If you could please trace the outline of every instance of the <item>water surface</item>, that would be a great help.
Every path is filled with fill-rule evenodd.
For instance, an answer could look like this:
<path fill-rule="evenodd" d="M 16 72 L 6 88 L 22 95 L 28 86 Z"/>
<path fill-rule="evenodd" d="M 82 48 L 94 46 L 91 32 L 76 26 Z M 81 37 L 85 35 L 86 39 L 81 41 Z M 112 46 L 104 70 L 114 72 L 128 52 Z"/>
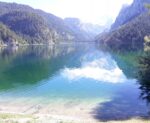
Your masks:
<path fill-rule="evenodd" d="M 0 105 L 1 111 L 17 111 L 30 113 L 32 107 L 38 107 L 38 113 L 48 113 L 57 115 L 57 114 L 69 116 L 70 115 L 78 117 L 78 115 L 86 117 L 86 114 L 97 120 L 123 120 L 136 117 L 148 117 L 149 105 L 140 96 L 142 92 L 139 88 L 141 86 L 138 81 L 133 74 L 136 72 L 136 67 L 132 64 L 129 63 L 131 57 L 124 56 L 100 50 L 93 42 L 89 44 L 79 44 L 81 45 L 73 44 L 56 45 L 48 46 L 38 46 L 22 47 L 11 49 L 0 49 Z"/>

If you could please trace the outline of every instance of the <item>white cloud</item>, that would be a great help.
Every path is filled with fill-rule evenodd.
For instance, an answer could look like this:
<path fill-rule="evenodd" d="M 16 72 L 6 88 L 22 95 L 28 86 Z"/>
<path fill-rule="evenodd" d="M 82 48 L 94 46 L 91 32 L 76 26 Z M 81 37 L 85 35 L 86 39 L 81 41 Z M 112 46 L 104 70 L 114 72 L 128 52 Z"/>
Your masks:
<path fill-rule="evenodd" d="M 71 80 L 74 80 L 83 78 L 87 78 L 96 80 L 100 82 L 115 83 L 121 83 L 127 81 L 127 79 L 123 72 L 122 71 L 117 65 L 116 62 L 111 59 L 107 57 L 106 56 L 106 60 L 105 58 L 101 58 L 93 61 L 92 62 L 88 62 L 82 63 L 84 64 L 80 67 L 82 68 L 75 68 L 69 69 L 71 68 L 65 68 L 63 72 L 62 73 L 63 76 Z"/>

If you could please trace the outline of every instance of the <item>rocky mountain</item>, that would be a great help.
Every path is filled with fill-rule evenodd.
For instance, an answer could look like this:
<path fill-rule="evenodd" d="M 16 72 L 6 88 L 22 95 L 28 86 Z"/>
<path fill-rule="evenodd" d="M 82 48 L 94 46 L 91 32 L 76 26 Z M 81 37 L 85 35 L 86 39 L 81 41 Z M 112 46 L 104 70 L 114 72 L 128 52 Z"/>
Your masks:
<path fill-rule="evenodd" d="M 43 27 L 46 26 L 47 26 L 47 29 L 48 27 L 50 34 L 51 32 L 51 37 L 53 41 L 53 42 L 66 41 L 70 41 L 77 40 L 77 39 L 74 35 L 72 30 L 64 23 L 63 19 L 60 18 L 55 16 L 55 15 L 48 13 L 45 12 L 41 10 L 35 9 L 32 8 L 32 7 L 25 5 L 18 4 L 14 3 L 10 3 L 0 2 L 0 16 L 2 16 L 1 18 L 5 16 L 6 18 L 6 15 L 9 15 L 9 13 L 16 12 L 16 11 L 20 12 L 24 13 L 23 12 L 27 15 L 28 12 L 28 15 L 32 15 L 30 14 L 34 15 L 32 21 L 35 19 L 35 15 L 36 16 L 36 20 L 38 19 L 44 22 L 40 23 L 40 24 L 44 24 Z M 42 39 L 46 39 L 48 38 L 40 37 L 39 40 Z M 46 35 L 45 37 L 47 37 L 47 32 Z M 16 14 L 15 18 L 17 16 Z M 42 34 L 41 34 L 42 36 L 44 35 Z M 31 16 L 29 17 L 32 18 Z M 6 22 L 5 24 L 7 25 Z M 29 34 L 28 36 L 30 37 Z M 38 40 L 37 43 L 39 42 Z M 37 26 L 39 26 L 38 24 Z M 26 35 L 25 37 L 27 37 Z M 30 40 L 29 42 L 31 42 Z M 27 21 L 27 18 L 26 19 Z"/>
<path fill-rule="evenodd" d="M 38 14 L 44 18 L 47 23 L 49 27 L 49 28 L 54 29 L 55 29 L 55 33 L 57 36 L 57 32 L 61 37 L 60 36 L 61 40 L 65 40 L 63 41 L 69 40 L 73 41 L 80 40 L 80 36 L 79 38 L 77 37 L 76 36 L 73 31 L 74 30 L 71 30 L 69 26 L 65 23 L 63 19 L 56 16 L 52 14 L 44 12 L 45 11 L 40 10 L 36 10 L 37 14 Z"/>
<path fill-rule="evenodd" d="M 124 5 L 119 14 L 117 18 L 116 19 L 115 23 L 113 24 L 111 28 L 112 30 L 116 29 L 120 26 L 124 24 L 125 24 L 141 14 L 147 11 L 146 7 L 145 9 L 145 4 L 148 3 L 150 3 L 150 0 L 134 0 L 132 4 L 128 6 L 129 5 Z"/>
<path fill-rule="evenodd" d="M 116 20 L 116 22 L 112 25 L 113 29 L 111 30 L 107 33 L 101 34 L 101 35 L 97 37 L 96 41 L 100 43 L 103 46 L 105 46 L 115 50 L 136 50 L 143 49 L 144 47 L 144 37 L 150 34 L 150 21 L 149 23 L 150 17 L 150 13 L 146 10 L 149 10 L 145 7 L 144 9 L 145 4 L 149 4 L 150 0 L 134 0 L 133 4 L 127 7 L 125 7 L 122 11 L 121 9 L 122 16 L 120 13 L 119 15 Z M 122 22 L 121 19 L 121 15 L 122 17 Z M 125 12 L 123 13 L 122 13 L 123 11 Z M 128 9 L 129 8 L 131 9 Z M 124 14 L 124 17 L 123 15 Z"/>
<path fill-rule="evenodd" d="M 94 24 L 86 23 L 81 22 L 78 18 L 65 18 L 64 20 L 66 24 L 70 27 L 71 31 L 72 29 L 73 31 L 77 38 L 78 36 L 82 41 L 87 40 L 92 40 L 96 37 L 95 36 L 102 32 L 105 28 L 105 26 L 100 26 L 95 24 L 94 26 Z"/>
<path fill-rule="evenodd" d="M 97 25 L 87 24 L 81 23 L 78 19 L 72 18 L 68 18 L 64 20 L 50 13 L 47 13 L 41 10 L 37 9 L 33 9 L 32 7 L 25 5 L 14 3 L 10 3 L 0 2 L 0 22 L 7 26 L 11 32 L 12 31 L 13 32 L 20 37 L 28 44 L 42 44 L 57 43 L 65 41 L 81 41 L 90 40 L 94 38 L 98 33 L 100 33 L 103 28 Z"/>
<path fill-rule="evenodd" d="M 8 45 L 8 44 L 12 46 L 18 44 L 18 43 L 25 44 L 26 43 L 25 40 L 24 40 L 20 37 L 15 34 L 15 32 L 11 31 L 8 27 L 1 23 L 0 24 L 0 46 L 4 45 Z"/>
<path fill-rule="evenodd" d="M 150 21 L 150 14 L 148 13 L 146 13 L 139 16 L 135 19 L 128 23 L 122 26 L 114 31 L 108 33 L 103 35 L 98 39 L 96 40 L 100 41 L 100 43 L 112 49 L 123 50 L 138 50 L 139 48 L 143 48 L 144 44 L 144 37 L 149 34 L 150 34 L 150 24 L 149 19 Z"/>
<path fill-rule="evenodd" d="M 0 22 L 4 24 L 5 26 L 9 28 L 9 30 L 13 32 L 24 40 L 25 40 L 27 44 L 42 44 L 57 43 L 63 41 L 71 41 L 80 40 L 76 38 L 73 32 L 65 23 L 62 18 L 56 17 L 56 16 L 49 13 L 44 12 L 44 11 L 31 8 L 30 6 L 13 3 L 10 3 L 0 2 Z M 4 39 L 3 43 L 8 41 L 6 41 Z M 7 43 L 6 43 L 7 45 L 9 44 Z"/>

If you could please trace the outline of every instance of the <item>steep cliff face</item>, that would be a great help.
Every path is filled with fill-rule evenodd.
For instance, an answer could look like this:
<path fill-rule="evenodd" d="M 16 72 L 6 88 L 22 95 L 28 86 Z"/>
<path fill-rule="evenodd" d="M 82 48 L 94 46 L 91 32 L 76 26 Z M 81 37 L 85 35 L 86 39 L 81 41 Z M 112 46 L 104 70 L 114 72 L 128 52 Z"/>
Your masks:
<path fill-rule="evenodd" d="M 112 30 L 116 29 L 120 26 L 124 24 L 125 24 L 141 14 L 147 11 L 147 9 L 145 7 L 145 3 L 150 3 L 150 0 L 134 0 L 132 4 L 128 6 L 124 6 L 120 12 L 117 18 L 116 19 L 115 23 L 113 24 L 111 28 Z"/>
<path fill-rule="evenodd" d="M 144 47 L 144 38 L 145 36 L 150 34 L 150 14 L 145 6 L 145 4 L 149 4 L 150 2 L 150 0 L 134 0 L 133 4 L 122 9 L 119 15 L 116 20 L 116 22 L 112 25 L 112 29 L 108 33 L 102 34 L 98 37 L 97 37 L 96 41 L 100 43 L 100 44 L 115 50 L 136 50 L 143 49 Z"/>
<path fill-rule="evenodd" d="M 96 40 L 101 44 L 105 46 L 115 50 L 138 50 L 142 48 L 143 48 L 144 44 L 144 37 L 149 34 L 150 34 L 150 24 L 149 19 L 150 21 L 150 14 L 148 13 L 144 13 L 146 14 L 143 14 L 126 24 L 125 24 L 119 28 L 114 31 L 111 32 L 101 36 L 101 37 Z"/>

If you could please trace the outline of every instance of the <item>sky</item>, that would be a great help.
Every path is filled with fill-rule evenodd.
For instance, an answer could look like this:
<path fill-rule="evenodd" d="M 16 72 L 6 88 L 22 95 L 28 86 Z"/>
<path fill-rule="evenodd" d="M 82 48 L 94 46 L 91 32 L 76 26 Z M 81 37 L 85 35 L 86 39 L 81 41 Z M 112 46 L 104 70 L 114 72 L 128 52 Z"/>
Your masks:
<path fill-rule="evenodd" d="M 132 0 L 2 0 L 0 1 L 9 2 L 14 2 L 29 5 L 33 7 L 34 8 L 41 9 L 45 11 L 53 14 L 62 18 L 69 17 L 75 17 L 80 19 L 84 22 L 89 22 L 95 24 L 104 25 L 110 21 L 111 20 L 115 20 L 115 19 L 119 12 L 122 7 L 122 5 L 126 4 L 130 4 L 134 1 Z"/>

